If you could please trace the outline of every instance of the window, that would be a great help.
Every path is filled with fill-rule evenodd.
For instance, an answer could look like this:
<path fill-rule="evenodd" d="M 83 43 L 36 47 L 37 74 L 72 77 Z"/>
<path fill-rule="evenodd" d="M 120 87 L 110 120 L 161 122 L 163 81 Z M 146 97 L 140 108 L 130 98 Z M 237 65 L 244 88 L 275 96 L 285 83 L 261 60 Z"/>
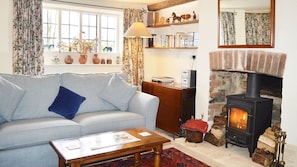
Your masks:
<path fill-rule="evenodd" d="M 54 49 L 55 45 L 56 42 L 59 37 L 58 36 L 58 12 L 59 11 L 55 10 L 45 9 L 47 10 L 43 10 L 43 39 L 44 47 L 46 50 L 50 50 Z"/>
<path fill-rule="evenodd" d="M 71 47 L 72 41 L 79 39 L 79 40 L 88 41 L 92 43 L 91 53 L 95 53 L 117 54 L 118 57 L 121 52 L 121 46 L 122 40 L 119 32 L 122 32 L 122 27 L 118 26 L 122 24 L 122 11 L 116 10 L 111 10 L 91 8 L 72 6 L 57 4 L 48 4 L 46 3 L 43 7 L 43 34 L 44 46 L 45 52 L 49 53 L 54 52 L 74 52 Z"/>
<path fill-rule="evenodd" d="M 61 17 L 60 32 L 60 39 L 58 39 L 57 44 L 58 42 L 61 46 L 60 47 L 63 51 L 71 46 L 71 44 L 77 37 L 79 40 L 80 36 L 80 21 L 79 23 L 80 18 L 80 14 L 79 12 L 67 11 L 63 10 L 59 13 L 61 13 Z M 58 45 L 57 47 L 59 47 Z"/>

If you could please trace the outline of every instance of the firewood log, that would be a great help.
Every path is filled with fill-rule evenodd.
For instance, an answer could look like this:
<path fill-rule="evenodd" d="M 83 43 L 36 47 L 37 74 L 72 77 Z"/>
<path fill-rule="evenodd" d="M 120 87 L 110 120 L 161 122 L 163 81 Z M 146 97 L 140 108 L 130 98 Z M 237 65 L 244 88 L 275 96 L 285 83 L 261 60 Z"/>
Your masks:
<path fill-rule="evenodd" d="M 258 140 L 257 144 L 257 148 L 260 149 L 261 149 L 265 151 L 267 151 L 271 153 L 275 153 L 275 149 L 274 148 L 276 147 L 272 147 Z"/>
<path fill-rule="evenodd" d="M 267 130 L 266 128 L 264 133 L 269 134 L 267 135 L 275 136 L 275 133 L 270 126 L 269 128 L 268 126 Z"/>
<path fill-rule="evenodd" d="M 273 135 L 269 133 L 265 132 L 263 134 L 264 136 L 269 138 L 274 141 L 276 140 L 276 138 L 274 134 Z"/>
<path fill-rule="evenodd" d="M 275 141 L 271 139 L 270 138 L 263 135 L 260 135 L 259 139 L 257 140 L 269 146 L 274 148 L 275 146 Z"/>
<path fill-rule="evenodd" d="M 210 134 L 211 132 L 214 136 L 215 137 L 218 139 L 220 139 L 220 138 L 225 136 L 225 127 L 221 125 L 222 126 L 218 125 L 213 125 L 210 131 Z"/>
<path fill-rule="evenodd" d="M 216 138 L 212 133 L 208 132 L 207 132 L 204 137 L 204 141 L 206 141 L 216 146 L 221 146 L 225 144 L 225 136 L 224 136 L 219 139 Z"/>
<path fill-rule="evenodd" d="M 273 154 L 257 148 L 256 149 L 252 156 L 252 160 L 255 162 L 264 166 L 269 166 L 273 160 Z"/>
<path fill-rule="evenodd" d="M 214 119 L 214 124 L 217 124 L 226 125 L 226 117 L 224 116 L 215 116 Z"/>

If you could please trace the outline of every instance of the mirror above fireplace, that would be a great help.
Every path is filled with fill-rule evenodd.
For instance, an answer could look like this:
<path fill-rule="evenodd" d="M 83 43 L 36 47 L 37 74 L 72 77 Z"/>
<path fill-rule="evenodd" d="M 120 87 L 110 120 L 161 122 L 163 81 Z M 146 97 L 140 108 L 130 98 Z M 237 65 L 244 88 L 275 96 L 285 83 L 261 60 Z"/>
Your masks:
<path fill-rule="evenodd" d="M 274 48 L 274 41 L 275 13 L 275 0 L 218 0 L 218 47 L 221 48 Z"/>

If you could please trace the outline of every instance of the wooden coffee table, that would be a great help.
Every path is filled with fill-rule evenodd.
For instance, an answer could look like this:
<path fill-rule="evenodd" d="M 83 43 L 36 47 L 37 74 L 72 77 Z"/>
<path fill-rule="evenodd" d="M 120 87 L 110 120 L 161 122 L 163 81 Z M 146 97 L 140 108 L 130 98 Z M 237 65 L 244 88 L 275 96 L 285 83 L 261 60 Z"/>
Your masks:
<path fill-rule="evenodd" d="M 166 138 L 144 128 L 134 128 L 121 131 L 115 131 L 84 136 L 77 138 L 72 138 L 50 141 L 50 144 L 53 148 L 57 154 L 59 159 L 59 167 L 64 167 L 68 164 L 72 167 L 79 167 L 82 165 L 119 157 L 134 154 L 135 166 L 139 166 L 140 156 L 141 152 L 153 150 L 155 154 L 154 161 L 154 166 L 156 167 L 160 166 L 161 153 L 163 148 L 163 144 L 171 141 Z"/>

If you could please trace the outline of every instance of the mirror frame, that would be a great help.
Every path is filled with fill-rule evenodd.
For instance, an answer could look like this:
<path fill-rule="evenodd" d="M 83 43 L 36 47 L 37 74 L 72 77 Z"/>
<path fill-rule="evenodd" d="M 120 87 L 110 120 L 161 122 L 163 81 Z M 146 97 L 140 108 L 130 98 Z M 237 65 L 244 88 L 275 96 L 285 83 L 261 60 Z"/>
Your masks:
<path fill-rule="evenodd" d="M 275 36 L 275 0 L 270 0 L 270 5 L 271 21 L 270 30 L 271 28 L 270 41 L 270 45 L 220 45 L 220 0 L 218 0 L 218 48 L 274 48 Z"/>

